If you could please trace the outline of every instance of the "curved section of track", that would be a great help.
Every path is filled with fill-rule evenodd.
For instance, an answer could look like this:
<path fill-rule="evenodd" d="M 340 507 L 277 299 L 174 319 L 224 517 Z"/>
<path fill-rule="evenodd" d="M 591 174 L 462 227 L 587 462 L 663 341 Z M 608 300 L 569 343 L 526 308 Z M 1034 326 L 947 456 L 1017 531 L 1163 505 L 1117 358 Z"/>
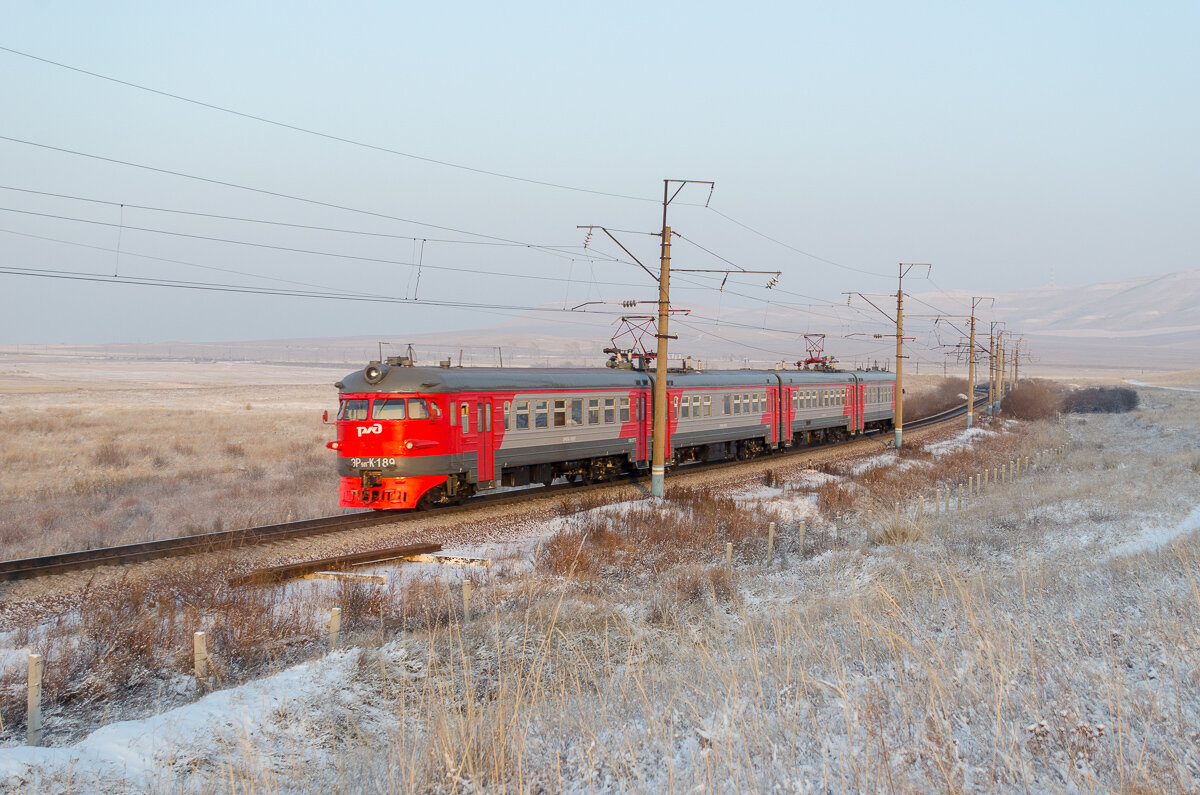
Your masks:
<path fill-rule="evenodd" d="M 251 528 L 194 535 L 126 545 L 0 562 L 0 582 L 38 578 L 104 566 L 129 564 L 190 554 L 206 554 L 248 546 L 333 532 L 408 521 L 428 514 L 424 512 L 360 512 Z M 468 504 L 437 509 L 438 515 L 450 515 L 486 506 L 496 506 L 563 492 L 581 492 L 581 486 L 568 483 L 492 494 L 472 498 Z M 907 429 L 934 425 L 966 414 L 965 404 L 954 409 L 904 424 Z M 722 461 L 709 464 L 692 464 L 678 470 L 684 471 L 696 468 L 719 468 L 743 465 L 746 461 Z M 594 487 L 610 486 L 622 482 L 639 482 L 634 476 L 596 483 Z M 782 455 L 807 453 L 814 448 L 803 447 L 790 449 Z M 823 445 L 823 450 L 835 445 Z"/>

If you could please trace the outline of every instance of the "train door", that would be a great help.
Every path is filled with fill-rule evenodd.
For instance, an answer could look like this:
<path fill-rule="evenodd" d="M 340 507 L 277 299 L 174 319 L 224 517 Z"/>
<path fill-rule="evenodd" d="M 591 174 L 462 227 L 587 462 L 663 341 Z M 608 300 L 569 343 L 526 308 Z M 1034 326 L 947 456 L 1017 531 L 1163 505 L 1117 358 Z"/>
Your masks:
<path fill-rule="evenodd" d="M 491 400 L 476 400 L 476 426 L 479 442 L 478 456 L 479 464 L 478 479 L 481 485 L 494 479 L 494 443 L 493 420 L 493 405 Z"/>

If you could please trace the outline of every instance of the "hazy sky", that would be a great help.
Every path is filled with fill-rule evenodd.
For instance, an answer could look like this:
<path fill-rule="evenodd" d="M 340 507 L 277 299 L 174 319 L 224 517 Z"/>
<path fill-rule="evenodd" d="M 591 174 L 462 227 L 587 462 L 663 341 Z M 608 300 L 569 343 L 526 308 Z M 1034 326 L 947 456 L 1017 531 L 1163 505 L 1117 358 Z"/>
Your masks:
<path fill-rule="evenodd" d="M 819 302 L 845 303 L 843 292 L 894 293 L 897 262 L 932 262 L 932 282 L 905 282 L 911 292 L 960 288 L 988 294 L 1049 283 L 1082 284 L 1194 267 L 1200 201 L 1200 5 L 1194 2 L 780 3 L 516 3 L 67 3 L 5 2 L 0 37 L 0 343 L 217 340 L 420 332 L 496 323 L 520 309 L 466 309 L 437 304 L 567 308 L 593 300 L 586 310 L 619 314 L 621 299 L 654 299 L 656 284 L 603 234 L 585 251 L 582 224 L 606 225 L 642 261 L 656 270 L 663 178 L 716 181 L 715 192 L 693 185 L 670 207 L 675 267 L 781 270 L 779 287 L 768 293 L 765 276 L 708 277 L 679 275 L 673 283 L 676 306 L 759 307 L 765 300 L 793 304 L 797 333 L 821 325 Z M 381 296 L 401 301 L 377 303 L 140 286 L 145 280 Z M 63 65 L 352 142 L 332 140 L 72 71 Z M 608 334 L 611 315 L 543 314 L 547 335 L 572 322 Z M 62 278 L 16 275 L 12 271 L 56 271 Z"/>

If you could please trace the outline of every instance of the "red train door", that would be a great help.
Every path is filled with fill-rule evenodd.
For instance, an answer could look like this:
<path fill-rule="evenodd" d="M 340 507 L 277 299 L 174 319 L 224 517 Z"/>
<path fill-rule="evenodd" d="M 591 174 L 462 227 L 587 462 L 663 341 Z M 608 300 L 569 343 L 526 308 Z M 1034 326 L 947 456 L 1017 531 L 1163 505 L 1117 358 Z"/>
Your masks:
<path fill-rule="evenodd" d="M 479 468 L 478 478 L 481 484 L 494 479 L 494 447 L 493 412 L 491 400 L 476 400 L 476 422 L 479 439 L 479 448 L 478 452 Z"/>

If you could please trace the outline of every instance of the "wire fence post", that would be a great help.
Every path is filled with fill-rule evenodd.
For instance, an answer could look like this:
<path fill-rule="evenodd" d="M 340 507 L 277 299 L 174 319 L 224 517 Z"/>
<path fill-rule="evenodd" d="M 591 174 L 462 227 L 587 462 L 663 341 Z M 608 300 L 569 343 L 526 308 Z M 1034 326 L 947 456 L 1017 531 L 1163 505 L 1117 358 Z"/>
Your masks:
<path fill-rule="evenodd" d="M 330 650 L 336 649 L 338 645 L 342 615 L 342 607 L 336 607 L 331 610 L 331 617 L 329 623 L 329 646 Z"/>
<path fill-rule="evenodd" d="M 43 728 L 41 707 L 42 695 L 42 683 L 44 667 L 44 660 L 41 654 L 30 653 L 28 659 L 27 728 L 27 746 L 40 746 L 42 742 Z"/>
<path fill-rule="evenodd" d="M 203 631 L 196 631 L 193 636 L 194 670 L 197 680 L 202 681 L 206 679 L 208 675 L 208 655 L 206 645 L 206 633 Z"/>

